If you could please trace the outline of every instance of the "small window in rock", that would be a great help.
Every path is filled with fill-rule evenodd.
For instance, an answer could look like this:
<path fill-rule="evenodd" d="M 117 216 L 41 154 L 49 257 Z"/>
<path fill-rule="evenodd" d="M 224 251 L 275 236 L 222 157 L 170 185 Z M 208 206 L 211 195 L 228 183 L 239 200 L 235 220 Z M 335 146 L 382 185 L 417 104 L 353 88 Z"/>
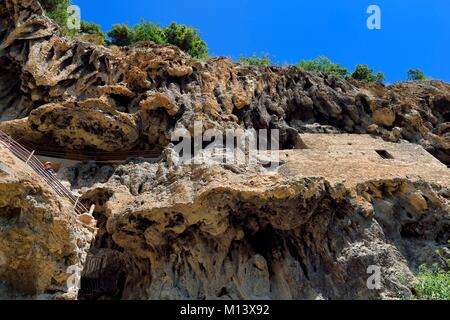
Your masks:
<path fill-rule="evenodd" d="M 394 158 L 390 153 L 385 150 L 375 150 L 380 157 L 384 159 L 394 159 Z"/>

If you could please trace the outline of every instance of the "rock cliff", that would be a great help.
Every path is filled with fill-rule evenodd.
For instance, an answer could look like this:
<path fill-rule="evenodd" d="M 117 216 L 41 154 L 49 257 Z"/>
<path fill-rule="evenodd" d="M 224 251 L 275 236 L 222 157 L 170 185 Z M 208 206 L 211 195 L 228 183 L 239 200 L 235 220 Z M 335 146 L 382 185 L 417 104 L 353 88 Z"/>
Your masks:
<path fill-rule="evenodd" d="M 41 178 L 0 144 L 0 299 L 73 299 L 77 297 L 78 290 L 76 274 L 80 275 L 91 244 L 95 236 L 95 230 L 84 227 L 74 214 L 71 205 L 60 199 L 49 186 L 44 183 Z"/>
<path fill-rule="evenodd" d="M 106 47 L 60 36 L 58 26 L 44 15 L 37 0 L 0 0 L 0 130 L 24 141 L 66 150 L 109 152 L 124 152 L 136 150 L 167 150 L 173 130 L 182 127 L 193 133 L 195 121 L 202 121 L 203 129 L 280 129 L 280 149 L 285 150 L 280 168 L 276 173 L 261 174 L 259 165 L 186 164 L 174 168 L 164 152 L 158 164 L 135 159 L 121 165 L 98 165 L 94 163 L 80 163 L 67 169 L 60 175 L 81 192 L 83 201 L 95 204 L 99 230 L 83 266 L 80 299 L 204 299 L 325 299 L 394 298 L 411 293 L 419 264 L 436 260 L 435 249 L 445 247 L 450 235 L 450 175 L 445 165 L 450 165 L 450 85 L 439 81 L 422 81 L 387 86 L 342 80 L 330 75 L 309 73 L 293 67 L 253 67 L 236 64 L 225 58 L 214 58 L 204 61 L 193 59 L 174 46 L 141 43 L 128 47 Z M 299 154 L 294 148 L 308 148 L 299 134 L 315 134 L 320 137 L 346 133 L 373 135 L 356 149 L 348 142 L 339 150 Z M 387 164 L 378 158 L 356 161 L 353 157 L 365 147 L 375 158 L 378 144 L 383 150 L 407 144 L 406 159 L 395 159 Z M 79 248 L 89 248 L 88 237 L 63 230 L 51 240 L 66 249 L 58 252 L 62 260 L 72 248 L 67 243 L 73 237 L 87 242 Z M 47 268 L 52 261 L 29 257 L 23 272 L 30 275 L 38 268 L 46 268 L 49 277 L 60 272 L 64 264 Z M 383 269 L 382 285 L 377 291 L 367 288 L 367 268 L 372 264 Z M 0 228 L 9 225 L 13 197 L 0 194 Z M 21 292 L 29 292 L 14 281 L 18 271 L 0 272 L 1 279 L 9 279 L 13 288 Z M 36 211 L 43 215 L 59 212 L 54 202 Z M 7 236 L 3 243 L 24 251 L 28 244 L 13 244 Z M 414 161 L 407 157 L 421 154 L 421 146 L 438 160 L 419 155 Z M 22 195 L 24 186 L 17 182 L 12 190 Z M 46 278 L 38 292 L 49 291 Z M 51 223 L 41 232 L 54 234 Z"/>
<path fill-rule="evenodd" d="M 339 132 L 376 134 L 391 141 L 403 139 L 420 144 L 446 164 L 450 164 L 449 120 L 450 114 L 449 85 L 436 80 L 387 86 L 343 81 L 333 76 L 303 72 L 293 67 L 251 67 L 235 64 L 225 58 L 213 58 L 206 62 L 192 59 L 175 47 L 143 43 L 123 48 L 98 46 L 84 42 L 60 37 L 57 25 L 43 15 L 36 0 L 2 0 L 1 5 L 2 14 L 0 55 L 1 59 L 0 81 L 2 92 L 0 99 L 2 130 L 41 143 L 46 143 L 66 148 L 114 151 L 129 150 L 135 148 L 162 148 L 168 144 L 171 130 L 179 124 L 191 129 L 195 120 L 203 120 L 205 128 L 252 127 L 256 129 L 275 128 L 282 130 L 282 145 L 287 148 L 293 146 L 296 132 L 314 132 L 332 129 Z"/>

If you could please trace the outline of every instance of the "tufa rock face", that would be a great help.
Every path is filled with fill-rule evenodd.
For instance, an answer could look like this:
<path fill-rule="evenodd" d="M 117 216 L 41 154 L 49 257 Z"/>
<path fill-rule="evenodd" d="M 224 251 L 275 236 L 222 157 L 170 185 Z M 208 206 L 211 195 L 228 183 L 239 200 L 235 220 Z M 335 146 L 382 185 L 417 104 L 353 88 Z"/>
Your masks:
<path fill-rule="evenodd" d="M 261 174 L 260 164 L 213 164 L 172 166 L 166 148 L 159 163 L 133 160 L 121 165 L 113 164 L 77 163 L 60 174 L 82 193 L 82 200 L 94 203 L 98 232 L 93 245 L 88 249 L 93 234 L 31 173 L 6 152 L 0 153 L 0 279 L 9 285 L 0 291 L 3 296 L 54 297 L 71 298 L 77 293 L 66 290 L 67 266 L 74 264 L 83 267 L 79 299 L 384 299 L 411 294 L 419 264 L 436 262 L 435 250 L 445 248 L 450 235 L 449 170 L 438 161 L 449 164 L 449 136 L 450 86 L 437 80 L 388 86 L 343 81 L 333 76 L 309 73 L 290 67 L 252 67 L 235 64 L 224 58 L 215 58 L 205 62 L 193 59 L 175 47 L 143 43 L 123 48 L 97 46 L 86 42 L 60 37 L 58 27 L 44 16 L 37 0 L 0 0 L 0 129 L 29 142 L 72 150 L 124 152 L 130 150 L 163 149 L 169 144 L 172 130 L 184 126 L 192 133 L 195 120 L 202 120 L 204 128 L 281 129 L 281 150 L 300 146 L 305 149 L 282 151 L 279 171 Z M 369 266 L 381 266 L 381 288 L 371 291 L 367 285 Z M 432 158 L 419 144 L 440 160 Z M 380 137 L 362 136 L 364 132 Z M 343 132 L 360 134 L 348 136 Z"/>
<path fill-rule="evenodd" d="M 226 58 L 211 58 L 207 63 L 191 58 L 175 47 L 143 43 L 123 48 L 98 46 L 79 40 L 72 41 L 59 36 L 58 26 L 43 15 L 37 0 L 3 0 L 0 4 L 2 19 L 0 34 L 0 90 L 0 120 L 6 121 L 0 128 L 16 136 L 27 136 L 33 142 L 74 149 L 125 151 L 134 148 L 161 149 L 169 143 L 171 133 L 176 126 L 183 126 L 192 132 L 193 120 L 203 120 L 205 128 L 221 129 L 239 127 L 260 129 L 277 128 L 281 130 L 283 148 L 291 148 L 296 133 L 332 132 L 371 133 L 393 142 L 403 139 L 420 144 L 444 163 L 450 164 L 450 144 L 448 133 L 450 102 L 450 86 L 439 81 L 426 81 L 386 86 L 343 81 L 333 76 L 304 72 L 292 67 L 251 67 L 234 64 Z M 54 113 L 62 112 L 75 121 L 48 123 L 47 116 L 40 120 L 39 115 L 47 113 L 51 108 Z M 110 137 L 125 136 L 112 147 Z M 76 111 L 82 105 L 87 109 L 85 118 Z M 7 121 L 20 119 L 11 128 Z M 62 123 L 68 124 L 64 131 L 59 127 Z"/>
<path fill-rule="evenodd" d="M 95 233 L 91 229 L 85 228 L 75 216 L 70 204 L 60 199 L 45 183 L 41 178 L 4 148 L 0 146 L 0 275 L 1 282 L 0 291 L 0 299 L 76 299 L 79 287 L 71 285 L 72 281 L 76 284 L 76 279 L 71 280 L 72 272 L 80 273 Z"/>
<path fill-rule="evenodd" d="M 92 188 L 84 195 L 100 204 L 96 216 L 103 223 L 88 265 L 99 259 L 101 267 L 91 267 L 83 275 L 91 286 L 91 291 L 81 291 L 81 298 L 118 297 L 125 299 L 386 299 L 410 294 L 415 282 L 414 273 L 420 264 L 437 259 L 435 249 L 444 247 L 450 235 L 449 175 L 441 171 L 441 177 L 431 171 L 426 177 L 407 179 L 392 166 L 381 169 L 387 176 L 379 179 L 363 179 L 341 183 L 331 177 L 307 177 L 295 171 L 298 163 L 294 153 L 289 155 L 290 159 L 277 174 L 262 175 L 255 172 L 256 168 L 241 168 L 241 174 L 224 166 L 182 166 L 175 169 L 165 168 L 165 164 L 128 164 L 119 167 L 108 182 Z M 369 266 L 380 266 L 382 271 L 380 290 L 368 290 L 367 283 Z M 446 187 L 435 183 L 441 179 Z"/>
<path fill-rule="evenodd" d="M 409 295 L 416 282 L 414 274 L 421 264 L 439 260 L 435 252 L 436 248 L 444 249 L 450 234 L 450 176 L 447 169 L 419 146 L 405 143 L 398 145 L 367 136 L 308 134 L 301 137 L 308 149 L 282 151 L 282 165 L 276 173 L 260 174 L 257 165 L 185 165 L 174 168 L 167 165 L 165 159 L 160 163 L 133 162 L 119 166 L 108 180 L 85 189 L 84 197 L 96 203 L 100 231 L 87 262 L 88 268 L 82 273 L 86 288 L 80 291 L 80 299 L 114 298 L 138 299 L 391 299 Z M 380 289 L 371 291 L 367 286 L 368 269 L 373 265 L 381 268 Z M 394 158 L 387 161 L 375 153 L 379 149 L 387 150 Z"/>

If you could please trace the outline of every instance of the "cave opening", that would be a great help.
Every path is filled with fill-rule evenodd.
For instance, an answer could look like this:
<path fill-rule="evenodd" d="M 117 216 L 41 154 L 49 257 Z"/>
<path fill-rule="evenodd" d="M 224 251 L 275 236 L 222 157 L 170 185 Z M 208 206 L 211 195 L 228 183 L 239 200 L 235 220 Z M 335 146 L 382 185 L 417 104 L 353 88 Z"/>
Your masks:
<path fill-rule="evenodd" d="M 133 99 L 129 97 L 124 95 L 118 94 L 111 94 L 110 97 L 115 101 L 116 105 L 116 109 L 117 109 L 122 112 L 130 113 L 129 108 L 130 103 L 131 105 L 132 100 Z"/>
<path fill-rule="evenodd" d="M 120 300 L 122 299 L 129 273 L 129 257 L 124 253 L 124 249 L 116 244 L 106 229 L 107 217 L 101 212 L 97 212 L 93 214 L 97 222 L 98 232 L 95 240 L 89 252 L 85 262 L 81 276 L 80 287 L 78 294 L 78 300 Z"/>
<path fill-rule="evenodd" d="M 261 231 L 249 236 L 248 239 L 249 244 L 250 244 L 255 252 L 256 253 L 261 255 L 266 258 L 269 254 L 271 252 L 275 231 L 270 227 L 265 230 Z"/>
<path fill-rule="evenodd" d="M 82 276 L 80 286 L 80 290 L 78 296 L 78 300 L 121 300 L 122 298 L 127 277 L 127 273 L 116 266 L 110 265 L 106 269 L 98 269 L 99 274 L 94 274 L 87 276 Z M 102 264 L 103 260 L 95 258 L 91 258 L 86 264 L 88 266 L 93 265 Z"/>

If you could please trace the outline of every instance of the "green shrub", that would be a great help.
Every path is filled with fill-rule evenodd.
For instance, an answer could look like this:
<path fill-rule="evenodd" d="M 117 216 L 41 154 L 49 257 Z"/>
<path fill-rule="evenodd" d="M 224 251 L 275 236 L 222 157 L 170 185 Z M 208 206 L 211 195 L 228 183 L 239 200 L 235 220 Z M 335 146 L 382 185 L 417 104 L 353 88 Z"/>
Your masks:
<path fill-rule="evenodd" d="M 420 268 L 420 272 L 418 275 L 419 284 L 416 287 L 416 292 L 419 299 L 436 300 L 450 300 L 450 271 L 446 271 L 438 266 L 439 265 L 435 264 L 430 268 L 424 264 Z"/>
<path fill-rule="evenodd" d="M 115 24 L 112 28 L 107 34 L 107 36 L 111 38 L 111 43 L 118 46 L 127 46 L 134 42 L 134 37 L 135 33 L 133 29 L 131 29 L 128 25 L 124 24 Z"/>
<path fill-rule="evenodd" d="M 351 75 L 352 78 L 360 81 L 371 82 L 377 82 L 381 83 L 385 81 L 385 77 L 383 73 L 378 71 L 375 75 L 372 68 L 371 70 L 367 65 L 362 64 L 358 64 L 355 69 Z"/>
<path fill-rule="evenodd" d="M 150 41 L 154 42 L 158 44 L 162 44 L 167 43 L 166 37 L 163 29 L 158 25 L 148 22 L 143 21 L 137 24 L 133 28 L 134 32 L 131 41 L 133 42 L 146 41 Z"/>
<path fill-rule="evenodd" d="M 376 82 L 380 83 L 380 84 L 385 82 L 386 78 L 383 72 L 379 71 L 378 73 L 377 71 L 376 78 Z"/>
<path fill-rule="evenodd" d="M 268 66 L 272 64 L 272 62 L 269 56 L 269 54 L 264 54 L 260 56 L 257 56 L 255 53 L 253 56 L 247 57 L 242 55 L 239 60 L 239 62 L 246 65 L 259 66 Z"/>
<path fill-rule="evenodd" d="M 100 25 L 94 23 L 83 21 L 81 23 L 81 27 L 80 32 L 82 33 L 94 35 L 105 36 L 105 35 L 101 30 L 101 29 Z"/>
<path fill-rule="evenodd" d="M 124 24 L 118 24 L 113 26 L 112 30 L 107 33 L 110 38 L 113 45 L 124 46 L 141 41 L 151 41 L 160 44 L 170 44 L 178 46 L 180 49 L 194 57 L 199 58 L 204 58 L 208 56 L 207 44 L 200 37 L 196 29 L 185 25 L 179 25 L 174 22 L 164 28 L 150 22 L 142 21 L 131 28 Z"/>
<path fill-rule="evenodd" d="M 198 33 L 198 31 L 192 27 L 184 25 L 179 25 L 174 22 L 164 29 L 165 34 L 167 43 L 178 46 L 182 50 L 190 54 L 191 56 L 202 59 L 208 56 L 208 50 L 206 42 L 202 40 Z"/>
<path fill-rule="evenodd" d="M 410 81 L 414 81 L 425 80 L 426 78 L 424 72 L 419 69 L 409 69 L 407 75 L 407 80 Z"/>
<path fill-rule="evenodd" d="M 57 22 L 62 29 L 67 29 L 67 24 L 68 16 L 67 9 L 71 4 L 71 0 L 41 0 L 40 2 L 43 8 L 46 15 L 50 18 Z"/>
<path fill-rule="evenodd" d="M 83 21 L 81 22 L 80 31 L 77 37 L 81 40 L 87 41 L 96 44 L 101 45 L 105 44 L 106 40 L 106 36 L 101 30 L 101 29 L 100 25 L 94 23 Z"/>
<path fill-rule="evenodd" d="M 343 67 L 338 64 L 333 63 L 330 59 L 325 56 L 321 56 L 312 60 L 303 60 L 296 66 L 299 68 L 307 71 L 318 72 L 322 72 L 328 74 L 334 74 L 344 79 L 348 74 L 348 69 Z"/>

